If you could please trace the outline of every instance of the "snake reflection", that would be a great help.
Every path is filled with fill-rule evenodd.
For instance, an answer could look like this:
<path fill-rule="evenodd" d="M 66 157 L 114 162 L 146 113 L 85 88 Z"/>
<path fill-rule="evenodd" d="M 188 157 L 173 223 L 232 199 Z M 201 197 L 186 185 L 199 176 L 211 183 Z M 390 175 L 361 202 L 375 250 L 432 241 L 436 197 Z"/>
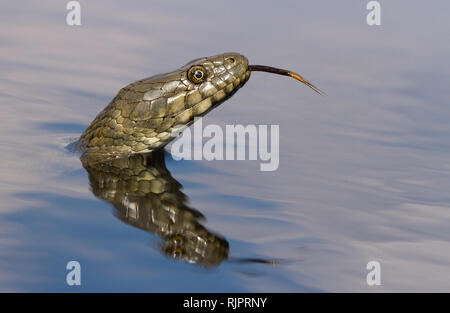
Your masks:
<path fill-rule="evenodd" d="M 135 154 L 127 157 L 105 160 L 100 155 L 86 154 L 82 155 L 81 159 L 83 167 L 87 170 L 92 191 L 95 196 L 115 206 L 115 216 L 122 221 L 130 225 L 158 236 L 163 240 L 160 249 L 166 256 L 190 263 L 207 267 L 219 266 L 225 260 L 235 263 L 250 263 L 279 264 L 285 261 L 277 259 L 241 258 L 229 256 L 229 243 L 224 237 L 204 227 L 200 222 L 206 218 L 202 213 L 188 205 L 189 198 L 182 191 L 183 187 L 171 174 L 165 163 L 165 150 L 158 150 L 152 153 L 142 154 Z"/>
<path fill-rule="evenodd" d="M 191 263 L 207 266 L 216 266 L 228 258 L 229 250 L 229 244 L 225 238 L 209 230 L 200 223 L 204 217 L 202 213 L 187 204 L 188 198 L 182 191 L 182 186 L 171 174 L 165 164 L 165 158 L 163 149 L 147 154 L 137 154 L 122 158 L 118 158 L 100 162 L 89 155 L 83 155 L 81 159 L 84 168 L 88 171 L 91 188 L 95 196 L 112 204 L 116 210 L 116 217 L 128 224 L 159 236 L 162 240 L 161 250 L 165 255 Z"/>

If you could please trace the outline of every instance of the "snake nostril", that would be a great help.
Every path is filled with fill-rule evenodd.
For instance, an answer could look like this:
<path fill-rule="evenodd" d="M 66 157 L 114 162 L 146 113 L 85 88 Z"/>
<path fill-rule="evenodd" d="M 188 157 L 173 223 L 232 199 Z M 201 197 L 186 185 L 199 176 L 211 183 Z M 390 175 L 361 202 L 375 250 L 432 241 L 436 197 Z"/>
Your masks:
<path fill-rule="evenodd" d="M 232 57 L 225 59 L 230 62 L 232 64 L 236 63 L 235 62 L 235 59 Z"/>

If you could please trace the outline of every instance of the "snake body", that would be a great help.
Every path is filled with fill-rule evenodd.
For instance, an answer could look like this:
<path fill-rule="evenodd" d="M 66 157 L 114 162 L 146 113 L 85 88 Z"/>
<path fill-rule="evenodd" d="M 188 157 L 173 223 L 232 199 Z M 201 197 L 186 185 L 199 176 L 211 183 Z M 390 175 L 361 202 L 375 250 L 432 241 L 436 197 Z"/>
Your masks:
<path fill-rule="evenodd" d="M 246 56 L 236 53 L 226 53 L 218 55 L 193 60 L 175 71 L 150 77 L 134 82 L 123 88 L 119 92 L 104 110 L 100 112 L 94 120 L 81 136 L 77 144 L 78 150 L 85 152 L 112 155 L 149 152 L 163 147 L 173 139 L 186 127 L 193 123 L 195 117 L 202 116 L 227 99 L 246 83 L 251 74 Z"/>

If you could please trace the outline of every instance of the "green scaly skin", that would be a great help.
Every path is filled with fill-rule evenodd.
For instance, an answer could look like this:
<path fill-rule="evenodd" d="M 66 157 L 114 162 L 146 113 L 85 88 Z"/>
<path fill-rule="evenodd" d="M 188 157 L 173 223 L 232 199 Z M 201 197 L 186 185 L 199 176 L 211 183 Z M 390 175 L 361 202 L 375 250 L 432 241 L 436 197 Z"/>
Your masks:
<path fill-rule="evenodd" d="M 161 148 L 178 136 L 183 129 L 193 123 L 195 117 L 203 116 L 231 96 L 246 83 L 250 76 L 251 72 L 248 67 L 248 59 L 237 53 L 226 53 L 210 57 L 195 59 L 184 66 L 172 72 L 161 74 L 137 81 L 121 89 L 117 95 L 111 102 L 94 120 L 81 136 L 77 144 L 77 149 L 83 152 L 116 156 L 150 152 Z M 201 65 L 207 72 L 205 81 L 197 84 L 192 82 L 188 79 L 188 71 L 191 67 Z"/>

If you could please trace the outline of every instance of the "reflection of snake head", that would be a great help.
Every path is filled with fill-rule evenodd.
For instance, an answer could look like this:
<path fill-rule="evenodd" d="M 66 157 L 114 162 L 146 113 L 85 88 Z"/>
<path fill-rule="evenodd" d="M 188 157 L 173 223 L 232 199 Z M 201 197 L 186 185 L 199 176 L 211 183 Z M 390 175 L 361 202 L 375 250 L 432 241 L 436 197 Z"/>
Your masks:
<path fill-rule="evenodd" d="M 249 78 L 252 71 L 263 71 L 293 77 L 320 93 L 320 90 L 298 74 L 287 70 L 258 65 L 249 65 L 246 57 L 237 53 L 225 53 L 219 55 L 196 59 L 176 70 L 171 72 L 154 76 L 137 81 L 121 89 L 114 99 L 109 104 L 94 120 L 81 136 L 76 146 L 79 150 L 93 152 L 105 155 L 119 155 L 133 153 L 143 153 L 153 151 L 164 146 L 178 135 L 182 129 L 191 124 L 196 116 L 202 116 L 234 94 Z"/>
<path fill-rule="evenodd" d="M 189 232 L 182 234 L 170 235 L 164 239 L 164 244 L 161 248 L 167 256 L 186 261 L 190 263 L 202 264 L 212 266 L 219 265 L 222 261 L 228 257 L 228 248 L 229 250 L 228 242 L 221 237 L 209 233 L 205 228 L 200 237 L 199 232 L 195 233 Z"/>
<path fill-rule="evenodd" d="M 116 209 L 115 215 L 121 220 L 128 224 L 157 235 L 164 241 L 161 250 L 167 255 L 188 262 L 208 266 L 216 266 L 228 257 L 228 242 L 222 237 L 210 231 L 200 224 L 203 214 L 187 205 L 188 200 L 185 194 L 181 191 L 182 185 L 172 177 L 165 165 L 164 151 L 156 151 L 151 154 L 136 154 L 126 158 L 118 158 L 103 162 L 99 162 L 94 155 L 86 154 L 82 156 L 82 163 L 89 174 L 89 178 L 93 193 L 98 197 L 112 204 Z"/>

